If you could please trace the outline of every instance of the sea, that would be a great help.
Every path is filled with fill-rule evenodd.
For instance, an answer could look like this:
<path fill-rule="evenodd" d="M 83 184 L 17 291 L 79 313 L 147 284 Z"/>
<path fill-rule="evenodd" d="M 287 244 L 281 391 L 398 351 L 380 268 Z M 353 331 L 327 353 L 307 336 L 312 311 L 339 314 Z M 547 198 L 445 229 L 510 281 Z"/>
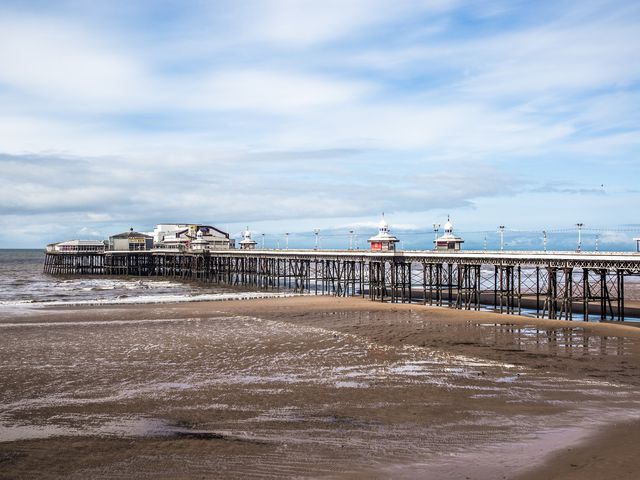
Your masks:
<path fill-rule="evenodd" d="M 233 288 L 179 281 L 163 278 L 136 277 L 64 276 L 55 276 L 43 273 L 44 251 L 40 249 L 29 250 L 23 249 L 0 249 L 0 313 L 10 310 L 19 310 L 50 306 L 133 304 L 148 304 L 239 299 L 291 295 L 280 292 L 239 291 Z"/>

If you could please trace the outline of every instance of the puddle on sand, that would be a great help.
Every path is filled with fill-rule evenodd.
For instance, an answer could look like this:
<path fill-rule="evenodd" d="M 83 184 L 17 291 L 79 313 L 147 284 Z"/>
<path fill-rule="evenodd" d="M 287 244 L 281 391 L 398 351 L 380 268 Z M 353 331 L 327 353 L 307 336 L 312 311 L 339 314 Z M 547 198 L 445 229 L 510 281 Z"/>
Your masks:
<path fill-rule="evenodd" d="M 21 440 L 37 439 L 61 436 L 125 436 L 129 437 L 150 436 L 165 436 L 170 434 L 167 423 L 158 419 L 139 417 L 114 418 L 110 417 L 87 417 L 81 418 L 67 417 L 55 419 L 58 424 L 24 424 L 0 422 L 0 442 L 9 442 Z"/>
<path fill-rule="evenodd" d="M 336 388 L 368 388 L 369 384 L 365 382 L 349 381 L 336 381 L 334 385 L 335 385 Z"/>
<path fill-rule="evenodd" d="M 391 332 L 396 324 L 409 323 L 419 328 L 419 332 L 429 338 L 436 339 L 442 334 L 448 345 L 467 345 L 488 346 L 564 356 L 628 356 L 640 353 L 640 343 L 637 339 L 613 336 L 605 336 L 589 333 L 576 322 L 563 328 L 539 328 L 532 325 L 521 326 L 504 323 L 492 323 L 468 321 L 447 323 L 430 321 L 417 311 L 395 311 L 392 316 L 378 312 L 322 312 L 319 317 L 331 321 L 343 322 L 356 326 L 360 324 L 388 326 Z M 451 343 L 451 338 L 457 339 Z"/>
<path fill-rule="evenodd" d="M 195 428 L 191 425 L 170 422 L 162 419 L 142 417 L 124 417 L 116 418 L 103 416 L 85 417 L 78 417 L 68 416 L 63 421 L 64 425 L 46 425 L 0 423 L 0 442 L 10 442 L 24 440 L 41 439 L 61 436 L 70 437 L 85 436 L 108 437 L 164 437 L 210 439 L 221 439 L 244 440 L 258 442 L 264 440 L 228 431 L 215 431 Z M 57 418 L 58 423 L 64 419 Z"/>
<path fill-rule="evenodd" d="M 505 324 L 469 323 L 462 328 L 463 331 L 476 332 L 480 342 L 487 345 L 510 347 L 525 351 L 533 351 L 539 353 L 548 353 L 563 356 L 628 356 L 633 354 L 633 349 L 637 352 L 639 347 L 636 339 L 621 337 L 599 335 L 590 333 L 579 326 L 574 326 L 563 328 L 540 328 L 533 326 L 518 326 Z"/>

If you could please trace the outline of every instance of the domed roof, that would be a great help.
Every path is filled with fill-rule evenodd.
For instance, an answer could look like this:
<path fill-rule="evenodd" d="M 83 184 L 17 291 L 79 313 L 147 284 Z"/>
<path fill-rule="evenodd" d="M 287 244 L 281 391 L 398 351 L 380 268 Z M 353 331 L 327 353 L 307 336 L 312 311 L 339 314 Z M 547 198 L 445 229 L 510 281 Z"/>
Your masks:
<path fill-rule="evenodd" d="M 443 228 L 444 228 L 445 233 L 447 232 L 451 233 L 453 230 L 453 226 L 450 220 L 450 216 L 448 214 L 447 219 L 447 221 L 444 226 Z"/>
<path fill-rule="evenodd" d="M 243 233 L 243 238 L 240 242 L 240 245 L 244 248 L 248 248 L 256 245 L 258 243 L 251 239 L 252 232 L 250 231 L 248 225 Z"/>

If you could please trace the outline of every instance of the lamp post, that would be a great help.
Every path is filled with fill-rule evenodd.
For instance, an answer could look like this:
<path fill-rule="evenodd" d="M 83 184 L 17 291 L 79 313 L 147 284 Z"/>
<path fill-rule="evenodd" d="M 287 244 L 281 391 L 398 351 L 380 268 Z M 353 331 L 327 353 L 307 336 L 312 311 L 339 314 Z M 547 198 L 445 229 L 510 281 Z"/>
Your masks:
<path fill-rule="evenodd" d="M 265 247 L 265 233 L 260 234 L 262 235 L 262 248 L 264 251 Z"/>
<path fill-rule="evenodd" d="M 434 239 L 434 250 L 438 249 L 437 248 L 437 243 L 438 233 L 440 226 L 440 224 L 433 223 Z"/>
<path fill-rule="evenodd" d="M 546 230 L 542 232 L 543 234 L 543 249 L 545 253 L 547 250 L 547 232 Z"/>
<path fill-rule="evenodd" d="M 349 233 L 349 250 L 352 250 L 353 248 L 353 235 L 354 231 L 352 230 L 350 230 Z"/>
<path fill-rule="evenodd" d="M 288 250 L 289 248 L 289 233 L 285 233 L 285 249 Z"/>
<path fill-rule="evenodd" d="M 500 250 L 503 251 L 504 249 L 504 234 L 505 226 L 503 225 L 501 225 L 498 227 L 500 231 Z"/>
<path fill-rule="evenodd" d="M 595 243 L 595 251 L 598 252 L 599 250 L 599 234 L 596 234 Z"/>
<path fill-rule="evenodd" d="M 487 237 L 485 234 L 484 239 L 484 249 L 483 247 L 485 254 L 487 250 Z"/>
<path fill-rule="evenodd" d="M 319 248 L 319 236 L 320 230 L 318 229 L 314 229 L 315 239 L 315 250 L 318 250 Z"/>
<path fill-rule="evenodd" d="M 583 223 L 578 223 L 576 224 L 578 231 L 578 241 L 577 250 L 576 250 L 578 253 L 581 252 L 581 230 L 584 225 Z"/>

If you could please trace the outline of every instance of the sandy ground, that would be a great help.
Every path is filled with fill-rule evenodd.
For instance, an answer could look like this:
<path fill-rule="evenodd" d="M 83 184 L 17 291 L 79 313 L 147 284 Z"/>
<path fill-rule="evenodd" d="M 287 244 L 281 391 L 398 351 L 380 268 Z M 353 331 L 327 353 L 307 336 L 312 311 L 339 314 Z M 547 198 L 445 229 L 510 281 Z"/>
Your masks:
<path fill-rule="evenodd" d="M 640 328 L 622 325 L 537 320 L 529 318 L 326 297 L 293 298 L 183 304 L 46 309 L 27 314 L 0 316 L 0 478 L 426 478 L 512 479 L 638 478 L 640 470 L 637 446 L 640 435 Z"/>

